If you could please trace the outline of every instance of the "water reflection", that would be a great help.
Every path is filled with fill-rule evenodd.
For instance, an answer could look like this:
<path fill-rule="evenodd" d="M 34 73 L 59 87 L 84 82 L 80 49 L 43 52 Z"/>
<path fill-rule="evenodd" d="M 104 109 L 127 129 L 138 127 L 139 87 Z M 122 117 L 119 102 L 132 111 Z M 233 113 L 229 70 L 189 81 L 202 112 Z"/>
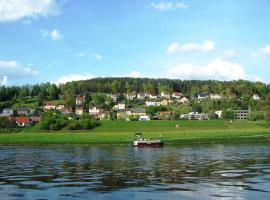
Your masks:
<path fill-rule="evenodd" d="M 244 145 L 219 145 L 188 147 L 167 147 L 159 149 L 135 149 L 131 147 L 0 147 L 0 199 L 72 199 L 76 198 L 87 199 L 94 197 L 98 199 L 177 199 L 181 198 L 188 199 L 255 199 L 270 199 L 270 146 L 266 144 L 246 144 Z"/>

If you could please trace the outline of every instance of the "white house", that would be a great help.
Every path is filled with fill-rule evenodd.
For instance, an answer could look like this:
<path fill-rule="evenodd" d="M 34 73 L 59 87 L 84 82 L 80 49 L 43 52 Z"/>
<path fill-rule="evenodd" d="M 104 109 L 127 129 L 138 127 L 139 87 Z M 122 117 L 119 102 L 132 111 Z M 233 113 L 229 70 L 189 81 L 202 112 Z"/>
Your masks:
<path fill-rule="evenodd" d="M 120 110 L 125 109 L 125 102 L 120 102 L 114 106 L 113 109 L 116 110 Z"/>
<path fill-rule="evenodd" d="M 85 100 L 85 96 L 77 96 L 76 99 L 76 105 L 78 106 L 82 106 L 84 104 Z"/>
<path fill-rule="evenodd" d="M 102 109 L 95 107 L 90 107 L 89 110 L 89 115 L 93 116 L 97 116 L 104 111 L 102 110 L 104 109 Z"/>
<path fill-rule="evenodd" d="M 180 99 L 182 95 L 182 93 L 177 92 L 173 92 L 172 97 L 178 99 Z"/>
<path fill-rule="evenodd" d="M 159 106 L 162 104 L 160 102 L 152 101 L 146 101 L 145 104 L 147 107 L 152 106 Z"/>
<path fill-rule="evenodd" d="M 157 99 L 158 97 L 158 95 L 154 94 L 150 94 L 149 98 L 150 96 L 150 99 Z"/>
<path fill-rule="evenodd" d="M 66 107 L 65 106 L 64 104 L 61 104 L 57 105 L 56 109 L 58 110 L 62 110 Z"/>
<path fill-rule="evenodd" d="M 0 116 L 6 116 L 4 117 L 12 116 L 14 113 L 13 109 L 9 109 L 5 108 L 7 109 L 3 109 L 3 111 Z"/>
<path fill-rule="evenodd" d="M 252 99 L 257 101 L 261 99 L 259 95 L 258 94 L 254 94 L 252 98 L 254 98 Z"/>
<path fill-rule="evenodd" d="M 170 93 L 166 92 L 161 92 L 161 98 L 165 98 L 169 99 L 171 97 Z"/>
<path fill-rule="evenodd" d="M 54 110 L 58 107 L 54 104 L 52 103 L 46 103 L 46 105 L 44 107 L 45 110 Z"/>
<path fill-rule="evenodd" d="M 136 97 L 137 96 L 136 92 L 131 92 L 133 93 L 127 93 L 126 95 L 126 99 L 130 100 L 134 100 Z"/>
<path fill-rule="evenodd" d="M 199 100 L 209 98 L 209 93 L 204 92 L 202 93 L 198 93 L 198 98 Z"/>
<path fill-rule="evenodd" d="M 177 102 L 181 103 L 185 104 L 183 103 L 188 103 L 189 101 L 187 97 L 183 97 Z"/>
<path fill-rule="evenodd" d="M 117 102 L 117 99 L 119 95 L 117 94 L 111 94 L 110 96 L 113 102 Z"/>
<path fill-rule="evenodd" d="M 222 96 L 218 94 L 210 94 L 210 99 L 214 100 L 218 100 L 222 98 Z"/>
<path fill-rule="evenodd" d="M 141 100 L 144 100 L 146 98 L 146 94 L 144 93 L 138 93 L 137 98 Z"/>

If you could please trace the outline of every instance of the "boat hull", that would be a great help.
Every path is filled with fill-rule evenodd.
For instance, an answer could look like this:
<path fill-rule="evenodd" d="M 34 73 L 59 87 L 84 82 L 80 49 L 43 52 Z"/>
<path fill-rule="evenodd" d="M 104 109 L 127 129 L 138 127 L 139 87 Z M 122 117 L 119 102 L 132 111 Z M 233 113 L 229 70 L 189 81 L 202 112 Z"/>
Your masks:
<path fill-rule="evenodd" d="M 161 141 L 134 141 L 133 145 L 135 146 L 133 147 L 145 147 L 158 148 L 163 147 L 164 143 Z"/>

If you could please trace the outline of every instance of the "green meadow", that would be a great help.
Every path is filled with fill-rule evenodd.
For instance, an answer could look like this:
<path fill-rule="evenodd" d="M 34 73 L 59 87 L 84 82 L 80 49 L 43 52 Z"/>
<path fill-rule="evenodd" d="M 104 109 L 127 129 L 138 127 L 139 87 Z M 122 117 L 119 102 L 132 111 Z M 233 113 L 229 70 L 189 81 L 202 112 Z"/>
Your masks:
<path fill-rule="evenodd" d="M 270 136 L 270 129 L 268 123 L 261 121 L 257 122 L 245 121 L 241 121 L 225 122 L 221 120 L 195 121 L 184 121 L 179 121 L 102 121 L 100 126 L 90 131 L 68 131 L 64 130 L 55 132 L 45 132 L 35 129 L 29 129 L 19 133 L 7 133 L 0 134 L 0 144 L 5 145 L 43 145 L 66 144 L 66 145 L 85 144 L 89 145 L 94 144 L 131 144 L 134 137 L 134 133 L 138 132 L 142 133 L 144 138 L 157 138 L 161 137 L 165 142 L 165 144 L 185 144 L 194 143 L 225 142 L 263 141 L 267 141 Z M 175 127 L 179 124 L 179 128 Z"/>

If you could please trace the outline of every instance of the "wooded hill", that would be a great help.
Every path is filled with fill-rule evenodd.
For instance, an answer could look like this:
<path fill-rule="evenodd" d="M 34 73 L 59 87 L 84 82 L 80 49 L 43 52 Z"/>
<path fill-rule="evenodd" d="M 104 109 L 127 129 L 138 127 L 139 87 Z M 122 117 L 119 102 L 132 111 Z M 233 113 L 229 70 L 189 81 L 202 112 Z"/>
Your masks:
<path fill-rule="evenodd" d="M 162 91 L 173 92 L 180 92 L 189 97 L 195 97 L 200 92 L 217 93 L 226 96 L 244 97 L 253 95 L 254 94 L 258 94 L 263 100 L 266 95 L 270 93 L 270 85 L 260 82 L 252 82 L 244 80 L 233 81 L 199 80 L 183 80 L 161 79 L 139 78 L 96 78 L 91 80 L 69 82 L 69 83 L 57 85 L 55 84 L 49 83 L 30 85 L 5 87 L 5 86 L 0 87 L 0 102 L 7 101 L 11 101 L 18 98 L 31 97 L 39 97 L 40 101 L 47 100 L 56 100 L 63 96 L 84 95 L 87 93 L 105 93 L 110 94 L 115 93 L 142 92 L 147 92 L 157 94 L 161 93 Z"/>

